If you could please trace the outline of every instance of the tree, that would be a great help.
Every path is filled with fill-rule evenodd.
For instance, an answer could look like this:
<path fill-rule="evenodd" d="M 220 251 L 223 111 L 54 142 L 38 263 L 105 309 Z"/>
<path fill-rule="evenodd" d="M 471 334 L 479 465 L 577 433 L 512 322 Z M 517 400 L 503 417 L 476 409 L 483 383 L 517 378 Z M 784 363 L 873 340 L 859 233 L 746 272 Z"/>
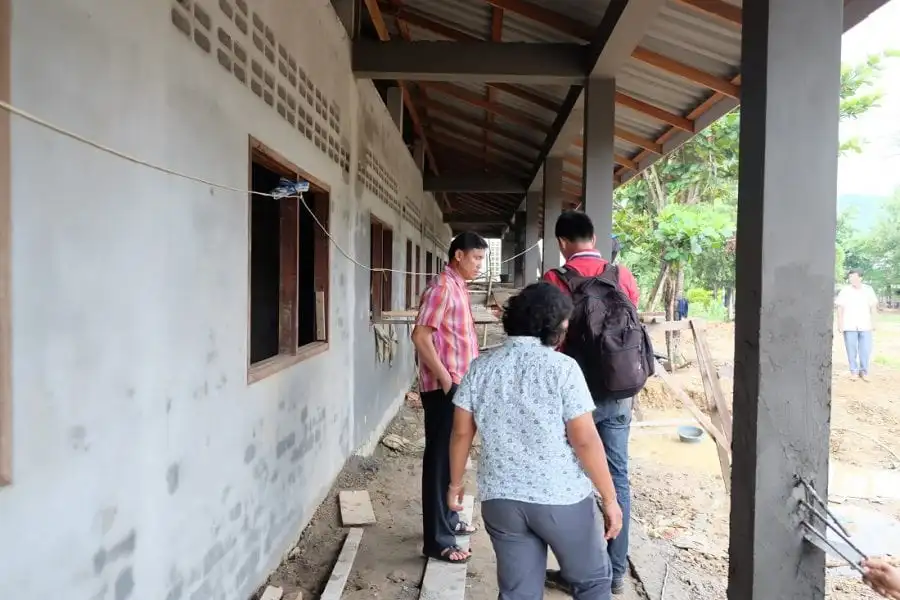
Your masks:
<path fill-rule="evenodd" d="M 665 297 L 667 319 L 674 319 L 674 300 L 684 292 L 686 269 L 697 282 L 710 287 L 733 287 L 734 267 L 733 244 L 722 243 L 722 237 L 736 222 L 737 187 L 739 156 L 740 112 L 736 109 L 645 170 L 628 184 L 617 190 L 615 228 L 625 248 L 628 262 L 643 285 L 654 281 L 646 297 L 646 309 L 652 311 L 662 293 Z M 862 63 L 842 67 L 840 98 L 840 120 L 855 119 L 877 105 L 882 95 L 872 87 L 883 68 L 883 60 L 898 53 L 888 52 L 871 56 Z M 694 211 L 669 206 L 689 207 L 697 205 L 711 206 L 713 211 L 703 217 L 716 216 L 715 235 L 696 239 L 701 251 L 684 253 L 681 244 L 696 237 Z M 842 143 L 841 152 L 859 151 L 862 140 L 850 139 Z M 847 249 L 842 249 L 841 260 L 846 262 Z M 671 335 L 676 345 L 679 335 Z"/>

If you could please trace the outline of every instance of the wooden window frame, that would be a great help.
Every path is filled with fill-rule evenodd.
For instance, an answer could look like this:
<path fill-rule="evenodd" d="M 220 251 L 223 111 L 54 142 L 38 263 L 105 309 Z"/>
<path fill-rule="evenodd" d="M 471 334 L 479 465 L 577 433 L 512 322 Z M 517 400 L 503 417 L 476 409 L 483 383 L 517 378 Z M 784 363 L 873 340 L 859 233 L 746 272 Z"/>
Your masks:
<path fill-rule="evenodd" d="M 370 264 L 373 269 L 378 268 L 393 269 L 393 227 L 371 214 L 370 219 Z M 372 323 L 380 320 L 383 312 L 392 310 L 393 298 L 392 290 L 393 286 L 393 273 L 389 271 L 370 271 L 370 316 Z"/>
<path fill-rule="evenodd" d="M 413 307 L 413 243 L 411 239 L 407 239 L 406 243 L 405 262 L 405 268 L 406 272 L 405 279 L 405 308 L 409 309 Z"/>
<path fill-rule="evenodd" d="M 415 266 L 414 270 L 416 274 L 414 278 L 415 280 L 415 290 L 416 304 L 420 303 L 422 291 L 421 284 L 422 280 L 421 269 L 421 246 L 417 244 L 415 247 Z"/>
<path fill-rule="evenodd" d="M 7 111 L 0 113 L 0 488 L 12 483 L 12 367 L 11 344 L 12 312 L 11 305 L 11 166 L 10 117 Z M 11 95 L 10 57 L 11 53 L 11 0 L 0 0 L 0 98 L 9 103 Z"/>
<path fill-rule="evenodd" d="M 306 211 L 297 198 L 284 198 L 276 201 L 281 204 L 280 290 L 279 307 L 279 350 L 277 355 L 251 364 L 251 306 L 252 298 L 250 249 L 252 245 L 252 203 L 254 199 L 252 194 L 248 199 L 248 281 L 247 374 L 248 384 L 254 383 L 327 351 L 329 347 L 330 317 L 330 245 L 327 236 L 319 227 L 315 226 L 313 274 L 316 298 L 316 341 L 299 346 L 299 290 L 300 256 L 299 221 L 300 211 Z M 280 154 L 251 136 L 248 155 L 248 182 L 252 183 L 252 167 L 255 162 L 274 172 L 289 178 L 307 180 L 311 189 L 303 196 L 324 228 L 328 229 L 330 213 L 330 186 L 299 168 Z"/>
<path fill-rule="evenodd" d="M 434 253 L 430 251 L 426 251 L 425 256 L 425 283 L 426 287 L 431 281 L 433 277 L 433 273 L 435 272 Z"/>

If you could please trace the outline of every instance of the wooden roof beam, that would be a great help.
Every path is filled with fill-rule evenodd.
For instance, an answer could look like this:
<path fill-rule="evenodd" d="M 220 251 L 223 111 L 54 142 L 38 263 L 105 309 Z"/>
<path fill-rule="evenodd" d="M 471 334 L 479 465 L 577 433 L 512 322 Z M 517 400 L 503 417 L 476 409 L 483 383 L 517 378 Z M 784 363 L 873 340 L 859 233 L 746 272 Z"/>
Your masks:
<path fill-rule="evenodd" d="M 616 103 L 630 109 L 682 130 L 694 133 L 694 124 L 691 120 L 659 108 L 651 104 L 637 99 L 620 92 L 616 92 Z"/>
<path fill-rule="evenodd" d="M 652 140 L 645 138 L 619 127 L 615 127 L 615 137 L 650 151 L 657 154 L 662 154 L 662 145 Z M 580 137 L 574 144 L 579 148 L 583 148 L 583 141 Z"/>
<path fill-rule="evenodd" d="M 557 12 L 523 0 L 486 0 L 489 4 L 503 8 L 577 39 L 591 42 L 594 32 L 590 25 Z M 689 80 L 731 97 L 739 98 L 739 87 L 727 81 L 698 69 L 638 46 L 632 54 L 632 58 Z"/>
<path fill-rule="evenodd" d="M 478 133 L 461 127 L 449 121 L 432 117 L 426 123 L 426 127 L 431 127 L 438 128 L 458 136 L 464 139 L 470 139 Z M 491 149 L 505 154 L 531 164 L 537 159 L 536 154 L 530 156 L 498 143 L 487 139 L 483 144 L 487 149 Z"/>
<path fill-rule="evenodd" d="M 422 101 L 421 104 L 426 110 L 426 114 L 438 113 L 456 120 L 462 123 L 477 127 L 483 128 L 493 134 L 501 136 L 529 149 L 540 150 L 541 144 L 496 124 L 490 124 L 486 125 L 476 121 L 476 117 L 458 108 L 429 98 Z"/>
<path fill-rule="evenodd" d="M 696 10 L 719 18 L 733 25 L 742 26 L 742 12 L 740 7 L 718 0 L 675 0 L 681 4 L 690 7 Z"/>
<path fill-rule="evenodd" d="M 425 134 L 423 126 L 418 114 L 416 107 L 405 83 L 401 81 L 397 81 L 401 90 L 403 102 L 406 107 L 412 121 L 417 134 L 422 141 L 430 165 L 435 174 L 439 173 L 437 162 L 431 149 Z M 390 34 L 380 10 L 377 0 L 364 0 L 365 3 L 380 40 L 385 42 L 390 40 Z"/>
<path fill-rule="evenodd" d="M 496 115 L 514 123 L 527 126 L 545 132 L 550 132 L 551 126 L 520 110 L 497 103 L 490 103 L 477 94 L 465 88 L 444 82 L 421 82 L 420 86 L 454 97 L 473 106 L 492 112 Z"/>

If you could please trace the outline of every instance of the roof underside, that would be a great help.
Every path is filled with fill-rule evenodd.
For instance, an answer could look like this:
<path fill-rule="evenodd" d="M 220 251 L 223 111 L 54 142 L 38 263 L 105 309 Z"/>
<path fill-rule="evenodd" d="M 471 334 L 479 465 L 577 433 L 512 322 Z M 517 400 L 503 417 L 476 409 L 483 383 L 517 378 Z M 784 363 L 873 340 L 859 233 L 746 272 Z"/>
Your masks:
<path fill-rule="evenodd" d="M 636 47 L 616 70 L 615 181 L 619 186 L 737 105 L 740 93 L 741 0 L 663 0 L 660 7 L 646 19 Z M 456 174 L 494 174 L 531 182 L 551 149 L 564 157 L 564 192 L 570 207 L 581 203 L 582 157 L 581 126 L 571 139 L 557 139 L 581 91 L 578 85 L 554 84 L 548 85 L 431 80 L 402 82 L 408 92 L 407 110 L 427 145 L 431 172 L 445 176 Z M 381 40 L 429 41 L 579 44 L 597 43 L 608 7 L 621 0 L 365 0 L 367 25 L 373 25 Z M 510 193 L 440 193 L 446 221 L 456 230 L 469 229 L 497 237 L 522 203 L 523 192 Z M 888 0 L 846 0 L 848 29 Z"/>

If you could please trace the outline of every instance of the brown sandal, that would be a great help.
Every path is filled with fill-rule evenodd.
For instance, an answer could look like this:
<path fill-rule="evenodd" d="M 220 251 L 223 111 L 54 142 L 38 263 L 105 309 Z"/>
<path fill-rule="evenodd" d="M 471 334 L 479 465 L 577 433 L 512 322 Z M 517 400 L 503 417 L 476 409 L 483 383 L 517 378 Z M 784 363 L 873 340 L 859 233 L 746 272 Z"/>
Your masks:
<path fill-rule="evenodd" d="M 462 564 L 467 563 L 471 556 L 471 552 L 467 552 L 458 546 L 454 545 L 444 548 L 441 552 L 434 554 L 426 553 L 425 556 L 432 559 L 453 564 Z M 464 559 L 454 559 L 450 556 L 454 554 L 468 554 Z"/>

